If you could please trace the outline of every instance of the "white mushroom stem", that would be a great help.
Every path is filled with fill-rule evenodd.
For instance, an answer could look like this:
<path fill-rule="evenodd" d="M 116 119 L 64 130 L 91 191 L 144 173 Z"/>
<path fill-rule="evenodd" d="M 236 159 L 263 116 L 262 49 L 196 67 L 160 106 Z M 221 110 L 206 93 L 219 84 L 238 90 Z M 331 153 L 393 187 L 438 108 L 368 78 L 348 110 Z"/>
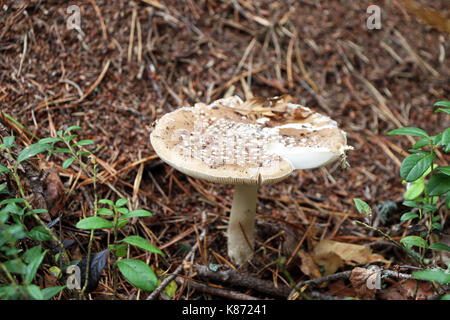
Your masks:
<path fill-rule="evenodd" d="M 242 265 L 250 259 L 253 253 L 254 241 L 255 221 L 257 194 L 258 185 L 235 185 L 234 194 L 231 211 L 228 229 L 228 254 L 232 261 L 238 265 Z"/>

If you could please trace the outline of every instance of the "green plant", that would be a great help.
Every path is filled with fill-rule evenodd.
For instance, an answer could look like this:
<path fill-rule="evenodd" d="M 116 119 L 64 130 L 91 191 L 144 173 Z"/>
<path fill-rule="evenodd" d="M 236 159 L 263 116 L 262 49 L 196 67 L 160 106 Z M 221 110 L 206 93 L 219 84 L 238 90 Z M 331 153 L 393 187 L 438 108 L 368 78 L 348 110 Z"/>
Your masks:
<path fill-rule="evenodd" d="M 136 217 L 147 217 L 153 215 L 145 210 L 137 210 L 129 211 L 125 206 L 129 201 L 121 198 L 114 202 L 108 199 L 102 199 L 97 202 L 107 206 L 100 208 L 95 216 L 82 219 L 76 224 L 77 228 L 86 230 L 105 229 L 113 229 L 113 243 L 109 246 L 114 256 L 114 294 L 116 294 L 117 278 L 117 268 L 130 283 L 139 288 L 147 291 L 151 291 L 155 289 L 157 284 L 157 277 L 151 268 L 143 261 L 130 259 L 118 259 L 126 256 L 127 252 L 126 244 L 133 245 L 143 250 L 153 253 L 159 254 L 164 256 L 164 253 L 144 238 L 136 235 L 129 236 L 119 241 L 118 236 L 119 229 L 125 226 L 129 219 Z M 105 216 L 100 218 L 98 215 Z"/>
<path fill-rule="evenodd" d="M 37 272 L 49 250 L 43 250 L 41 243 L 53 240 L 63 248 L 61 242 L 40 218 L 39 214 L 45 213 L 46 209 L 34 209 L 27 199 L 18 172 L 19 165 L 31 157 L 39 153 L 45 152 L 50 147 L 46 145 L 31 145 L 20 152 L 16 159 L 13 155 L 13 150 L 16 146 L 14 136 L 3 137 L 3 142 L 0 146 L 0 150 L 8 158 L 9 168 L 0 164 L 0 175 L 6 175 L 12 177 L 19 194 L 18 196 L 8 190 L 7 184 L 0 185 L 0 195 L 8 197 L 0 202 L 0 270 L 4 272 L 0 274 L 0 299 L 50 299 L 66 286 L 55 286 L 42 289 L 33 283 Z M 26 222 L 31 217 L 40 224 L 28 230 Z M 26 239 L 37 245 L 30 248 L 22 245 Z M 68 262 L 68 256 L 63 249 L 62 252 Z"/>
<path fill-rule="evenodd" d="M 90 153 L 81 149 L 76 150 L 76 148 L 93 144 L 93 141 L 88 139 L 76 142 L 77 135 L 71 132 L 82 128 L 78 126 L 71 126 L 63 132 L 62 129 L 56 133 L 58 137 L 39 140 L 43 144 L 52 144 L 48 156 L 58 152 L 68 153 L 71 156 L 63 162 L 62 166 L 64 169 L 70 167 L 75 161 L 87 175 L 92 178 L 94 185 L 94 216 L 82 219 L 76 224 L 77 228 L 91 231 L 90 239 L 88 249 L 86 274 L 84 279 L 89 279 L 91 252 L 94 230 L 99 229 L 113 229 L 113 243 L 110 247 L 114 258 L 113 264 L 114 266 L 113 277 L 114 296 L 116 296 L 118 277 L 117 276 L 117 269 L 119 269 L 123 276 L 131 283 L 137 287 L 144 290 L 151 291 L 155 289 L 157 282 L 157 278 L 152 269 L 143 261 L 130 259 L 117 259 L 126 256 L 126 248 L 127 244 L 132 245 L 153 253 L 164 255 L 160 250 L 143 238 L 139 236 L 129 236 L 123 239 L 119 243 L 118 236 L 118 230 L 126 225 L 129 218 L 151 216 L 151 213 L 145 210 L 134 210 L 130 212 L 125 206 L 128 202 L 128 200 L 121 198 L 114 202 L 108 199 L 102 199 L 97 202 L 96 188 L 97 174 L 95 161 L 91 161 L 93 167 L 92 171 L 82 160 L 81 156 L 89 156 Z M 60 142 L 64 143 L 67 148 L 55 149 L 54 144 Z M 81 293 L 83 295 L 88 285 L 89 281 L 85 281 Z M 108 205 L 109 207 L 98 208 L 98 204 Z M 112 221 L 107 219 L 108 216 L 112 217 Z"/>
<path fill-rule="evenodd" d="M 89 139 L 76 141 L 77 135 L 72 131 L 81 130 L 80 126 L 72 126 L 64 130 L 57 131 L 57 137 L 44 138 L 22 150 L 15 156 L 13 149 L 16 148 L 14 136 L 3 137 L 3 142 L 0 146 L 0 152 L 6 152 L 8 166 L 0 165 L 0 175 L 9 175 L 17 186 L 18 197 L 8 190 L 7 184 L 0 184 L 0 194 L 7 198 L 0 202 L 0 299 L 50 299 L 67 286 L 58 286 L 41 289 L 33 283 L 36 274 L 49 250 L 42 250 L 42 242 L 53 240 L 60 246 L 64 262 L 61 268 L 53 266 L 48 269 L 55 268 L 60 271 L 70 264 L 69 258 L 61 242 L 47 225 L 40 219 L 39 214 L 46 213 L 48 210 L 33 208 L 28 201 L 18 173 L 19 166 L 38 154 L 46 154 L 47 161 L 57 153 L 69 154 L 69 158 L 62 162 L 62 167 L 67 170 L 74 162 L 93 181 L 94 191 L 94 216 L 80 220 L 76 226 L 81 229 L 91 230 L 85 266 L 85 278 L 81 292 L 82 297 L 90 281 L 91 252 L 95 229 L 112 229 L 114 234 L 113 241 L 109 249 L 113 252 L 114 260 L 114 293 L 116 297 L 117 277 L 117 269 L 136 287 L 150 291 L 157 286 L 157 278 L 152 269 L 143 261 L 130 259 L 118 259 L 127 255 L 127 245 L 133 245 L 144 250 L 154 253 L 164 255 L 162 251 L 140 236 L 129 236 L 119 241 L 118 236 L 119 229 L 125 226 L 130 218 L 152 216 L 147 210 L 136 210 L 130 211 L 125 207 L 128 201 L 122 198 L 114 202 L 108 199 L 97 200 L 96 186 L 97 178 L 97 164 L 93 159 L 89 162 L 83 161 L 92 154 L 81 147 L 95 143 Z M 29 249 L 24 250 L 23 240 L 27 238 L 33 240 L 37 245 Z M 40 224 L 28 230 L 26 224 L 30 215 Z M 54 256 L 55 261 L 61 262 L 59 253 Z M 108 207 L 98 208 L 98 204 L 106 205 Z"/>
<path fill-rule="evenodd" d="M 439 242 L 439 237 L 443 231 L 444 222 L 439 212 L 440 207 L 450 208 L 450 166 L 439 166 L 435 161 L 438 156 L 438 152 L 450 153 L 450 127 L 432 137 L 425 130 L 414 127 L 405 127 L 389 131 L 388 135 L 406 135 L 420 138 L 409 151 L 410 155 L 403 160 L 400 170 L 400 176 L 408 187 L 404 195 L 405 200 L 403 204 L 411 209 L 400 217 L 401 222 L 409 221 L 414 222 L 417 230 L 423 230 L 417 235 L 404 236 L 396 245 L 401 246 L 420 266 L 425 266 L 425 256 L 428 250 L 439 251 L 450 251 L 450 246 Z M 439 268 L 431 270 L 425 270 L 412 274 L 416 279 L 436 281 L 442 283 L 450 283 L 450 274 Z M 450 114 L 450 101 L 441 101 L 434 104 L 436 113 Z M 354 199 L 357 210 L 364 215 L 370 214 L 371 210 L 367 203 L 359 199 Z M 413 247 L 418 248 L 418 252 L 414 251 Z"/>

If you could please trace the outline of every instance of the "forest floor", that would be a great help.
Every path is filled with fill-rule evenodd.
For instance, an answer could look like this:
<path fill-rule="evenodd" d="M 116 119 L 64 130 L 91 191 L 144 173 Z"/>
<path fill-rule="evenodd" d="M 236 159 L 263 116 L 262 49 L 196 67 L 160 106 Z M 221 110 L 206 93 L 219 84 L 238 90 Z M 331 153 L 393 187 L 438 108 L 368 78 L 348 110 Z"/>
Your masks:
<path fill-rule="evenodd" d="M 138 234 L 148 239 L 165 253 L 165 257 L 131 249 L 128 256 L 146 261 L 158 273 L 170 274 L 183 265 L 172 288 L 156 299 L 260 298 L 297 299 L 302 297 L 291 285 L 337 273 L 336 278 L 305 287 L 304 294 L 317 299 L 355 297 L 375 299 L 412 299 L 416 282 L 398 277 L 388 278 L 385 289 L 367 292 L 348 280 L 350 271 L 356 266 L 376 265 L 408 275 L 412 261 L 380 235 L 354 222 L 363 219 L 354 207 L 353 198 L 363 199 L 375 209 L 372 223 L 396 240 L 408 234 L 409 223 L 400 223 L 400 215 L 409 210 L 402 205 L 405 188 L 398 171 L 412 141 L 404 137 L 386 135 L 388 131 L 403 126 L 416 126 L 435 134 L 449 126 L 448 119 L 433 113 L 433 103 L 450 98 L 450 49 L 449 34 L 419 20 L 406 9 L 401 0 L 381 1 L 381 30 L 369 30 L 366 25 L 368 1 L 252 1 L 248 0 L 204 1 L 147 0 L 135 1 L 105 0 L 73 1 L 81 10 L 81 30 L 68 30 L 68 1 L 27 1 L 0 1 L 0 109 L 11 117 L 0 119 L 4 127 L 15 134 L 22 147 L 34 142 L 33 135 L 41 138 L 54 136 L 56 131 L 74 125 L 81 126 L 80 139 L 92 139 L 96 145 L 87 148 L 97 158 L 100 179 L 96 191 L 99 199 L 129 198 L 129 209 L 145 209 L 153 212 L 153 217 L 139 220 L 120 231 L 125 235 Z M 153 121 L 181 106 L 204 102 L 235 94 L 243 98 L 277 96 L 286 92 L 301 103 L 333 118 L 348 135 L 348 144 L 354 147 L 348 154 L 349 169 L 342 170 L 339 162 L 317 170 L 299 171 L 280 183 L 258 189 L 255 259 L 238 269 L 227 260 L 226 230 L 232 197 L 232 186 L 216 185 L 188 177 L 165 164 L 155 155 L 149 140 Z M 73 260 L 83 259 L 90 235 L 76 231 L 75 224 L 82 218 L 93 214 L 94 191 L 91 179 L 82 173 L 76 163 L 66 170 L 61 167 L 66 157 L 55 155 L 48 164 L 42 156 L 34 163 L 37 167 L 57 173 L 69 195 L 46 201 L 50 214 L 42 218 L 49 221 L 61 216 L 61 239 L 76 239 L 75 243 L 67 249 Z M 89 295 L 93 299 L 106 299 L 112 295 L 112 274 L 109 267 L 104 273 L 96 290 Z M 120 299 L 145 299 L 151 294 L 139 290 L 124 280 L 119 283 Z M 237 269 L 241 277 L 236 281 L 214 278 L 210 271 L 220 265 L 224 273 Z M 433 0 L 426 3 L 449 19 L 450 13 L 447 0 Z M 93 252 L 105 250 L 110 239 L 102 235 L 95 237 Z M 421 282 L 417 296 L 427 300 L 435 294 L 429 285 Z M 332 252 L 335 244 L 348 254 L 345 258 Z M 198 248 L 188 261 L 182 261 L 197 242 Z M 45 287 L 47 272 L 40 273 L 40 282 Z M 65 291 L 57 299 L 71 299 L 71 294 Z M 443 165 L 449 161 L 442 154 L 437 161 Z M 26 126 L 24 131 L 11 118 Z M 450 233 L 448 222 L 443 229 Z"/>

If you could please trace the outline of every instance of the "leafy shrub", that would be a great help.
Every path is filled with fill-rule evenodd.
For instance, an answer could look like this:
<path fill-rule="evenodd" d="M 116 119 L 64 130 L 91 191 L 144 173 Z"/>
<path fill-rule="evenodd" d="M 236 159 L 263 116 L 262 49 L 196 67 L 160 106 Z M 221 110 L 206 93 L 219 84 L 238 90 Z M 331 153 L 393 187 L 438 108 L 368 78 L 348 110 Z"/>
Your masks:
<path fill-rule="evenodd" d="M 400 176 L 407 185 L 407 189 L 404 195 L 405 199 L 403 204 L 411 209 L 400 217 L 401 222 L 412 221 L 423 228 L 416 228 L 422 230 L 419 235 L 410 235 L 404 237 L 399 241 L 408 254 L 422 266 L 424 266 L 424 260 L 427 250 L 442 251 L 450 251 L 450 247 L 438 241 L 439 237 L 443 232 L 443 225 L 446 221 L 441 221 L 441 217 L 438 212 L 440 203 L 450 209 L 450 166 L 440 166 L 435 162 L 438 150 L 445 153 L 450 153 L 450 127 L 434 136 L 429 135 L 425 130 L 414 127 L 405 127 L 390 131 L 388 135 L 404 135 L 421 138 L 408 150 L 410 154 L 403 160 L 400 170 Z M 437 281 L 441 284 L 450 283 L 450 273 L 439 268 L 417 271 L 412 276 L 417 279 Z M 450 101 L 440 101 L 435 104 L 436 113 L 450 114 Z M 362 200 L 354 199 L 356 208 L 361 214 L 366 215 L 371 213 L 370 206 Z M 419 248 L 419 252 L 414 251 L 413 247 Z"/>

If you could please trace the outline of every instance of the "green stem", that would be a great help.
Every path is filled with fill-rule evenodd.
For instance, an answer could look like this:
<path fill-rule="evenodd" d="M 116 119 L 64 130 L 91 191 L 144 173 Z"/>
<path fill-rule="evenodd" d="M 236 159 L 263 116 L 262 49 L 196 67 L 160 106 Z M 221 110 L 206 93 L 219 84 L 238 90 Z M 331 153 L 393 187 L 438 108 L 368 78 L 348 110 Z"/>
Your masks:
<path fill-rule="evenodd" d="M 83 297 L 89 281 L 90 266 L 91 260 L 91 255 L 92 247 L 94 236 L 94 230 L 91 230 L 89 242 L 88 246 L 87 261 L 85 277 L 85 281 L 82 289 L 80 294 L 82 298 Z M 97 164 L 95 161 L 93 165 L 94 169 L 93 181 L 94 195 L 94 216 L 96 217 L 98 213 L 98 199 L 96 189 Z"/>
<path fill-rule="evenodd" d="M 117 259 L 116 252 L 117 243 L 118 235 L 118 219 L 119 213 L 116 207 L 114 206 L 114 230 L 113 251 L 113 256 L 112 254 L 113 259 L 112 263 L 113 269 L 113 293 L 114 299 L 117 299 L 117 286 L 118 276 L 116 263 Z"/>
<path fill-rule="evenodd" d="M 424 266 L 421 260 L 417 259 L 408 249 L 400 244 L 400 243 L 393 239 L 388 235 L 379 229 L 371 226 L 365 223 L 361 222 L 357 220 L 353 220 L 357 223 L 362 225 L 371 230 L 375 231 L 379 233 L 391 242 L 397 247 L 403 251 L 405 251 L 410 258 L 412 259 L 422 267 L 424 267 Z"/>

